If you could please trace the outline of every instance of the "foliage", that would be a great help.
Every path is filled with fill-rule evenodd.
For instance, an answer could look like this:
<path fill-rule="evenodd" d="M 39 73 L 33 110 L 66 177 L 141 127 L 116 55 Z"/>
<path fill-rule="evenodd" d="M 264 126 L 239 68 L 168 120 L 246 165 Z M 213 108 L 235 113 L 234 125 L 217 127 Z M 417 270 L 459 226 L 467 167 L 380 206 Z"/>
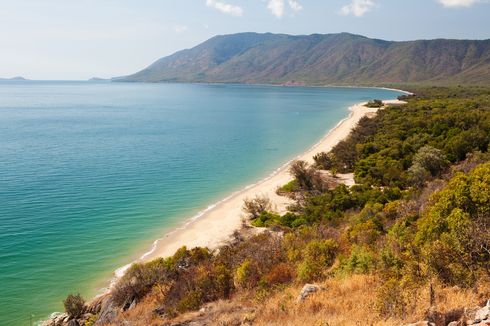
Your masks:
<path fill-rule="evenodd" d="M 299 279 L 306 282 L 315 280 L 323 276 L 326 269 L 332 265 L 336 256 L 336 253 L 338 249 L 338 244 L 332 239 L 325 240 L 311 240 L 306 246 L 303 252 L 303 261 L 298 266 L 298 275 Z"/>
<path fill-rule="evenodd" d="M 405 312 L 406 303 L 403 298 L 403 293 L 399 283 L 396 279 L 391 279 L 386 282 L 380 287 L 378 289 L 376 293 L 376 308 L 379 314 L 384 317 L 396 317 L 402 316 Z"/>
<path fill-rule="evenodd" d="M 332 169 L 335 165 L 334 159 L 335 159 L 334 155 L 331 153 L 321 152 L 317 154 L 313 156 L 313 158 L 315 162 L 315 167 L 319 169 L 328 170 Z"/>
<path fill-rule="evenodd" d="M 269 198 L 265 196 L 261 196 L 257 195 L 254 199 L 246 199 L 244 200 L 243 209 L 247 214 L 250 219 L 255 219 L 265 212 L 270 210 L 272 207 L 271 202 Z"/>
<path fill-rule="evenodd" d="M 66 312 L 70 318 L 77 318 L 81 317 L 84 312 L 85 308 L 85 301 L 81 296 L 80 294 L 69 294 L 65 300 L 63 302 L 64 307 Z"/>
<path fill-rule="evenodd" d="M 304 161 L 297 160 L 292 163 L 289 171 L 296 181 L 298 186 L 301 190 L 308 191 L 321 191 L 326 190 L 327 186 L 321 175 L 314 167 L 310 166 Z"/>
<path fill-rule="evenodd" d="M 277 193 L 281 195 L 281 194 L 285 194 L 295 192 L 300 190 L 298 183 L 299 182 L 295 179 L 292 180 L 286 184 L 278 188 Z"/>
<path fill-rule="evenodd" d="M 383 101 L 378 99 L 375 99 L 370 101 L 364 106 L 371 108 L 379 108 L 383 107 Z"/>
<path fill-rule="evenodd" d="M 413 185 L 421 186 L 420 180 L 425 179 L 424 168 L 433 176 L 442 171 L 446 165 L 443 156 L 453 163 L 465 159 L 467 154 L 477 150 L 486 153 L 490 139 L 490 92 L 486 89 L 466 89 L 459 90 L 434 88 L 436 89 L 427 89 L 419 96 L 408 97 L 409 102 L 406 106 L 394 107 L 381 111 L 372 119 L 364 118 L 347 139 L 341 142 L 332 149 L 330 160 L 340 172 L 354 172 L 357 182 L 386 186 L 408 187 Z M 437 158 L 437 166 L 420 166 L 414 159 L 418 159 L 419 163 L 431 163 L 422 156 L 431 154 Z M 406 171 L 414 165 L 410 174 Z M 416 153 L 425 147 L 417 157 Z"/>

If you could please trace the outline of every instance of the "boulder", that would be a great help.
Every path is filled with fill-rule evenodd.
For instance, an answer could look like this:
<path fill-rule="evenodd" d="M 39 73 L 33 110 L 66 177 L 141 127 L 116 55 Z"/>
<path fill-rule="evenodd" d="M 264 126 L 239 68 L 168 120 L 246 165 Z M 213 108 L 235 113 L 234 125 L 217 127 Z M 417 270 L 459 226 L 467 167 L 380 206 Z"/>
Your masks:
<path fill-rule="evenodd" d="M 474 318 L 475 322 L 480 322 L 489 318 L 490 312 L 490 306 L 486 306 L 480 309 L 475 313 L 475 317 Z"/>
<path fill-rule="evenodd" d="M 78 320 L 75 319 L 71 319 L 67 324 L 67 326 L 80 326 L 80 322 L 79 324 Z"/>
<path fill-rule="evenodd" d="M 407 326 L 435 326 L 435 324 L 431 322 L 427 321 L 420 321 L 418 322 L 406 325 Z"/>
<path fill-rule="evenodd" d="M 298 297 L 297 296 L 297 301 L 298 303 L 304 301 L 307 297 L 313 293 L 317 292 L 317 291 L 321 290 L 320 286 L 312 284 L 305 284 L 300 293 Z"/>
<path fill-rule="evenodd" d="M 117 307 L 114 303 L 111 296 L 106 296 L 102 301 L 100 307 L 100 311 L 98 315 L 99 316 L 95 324 L 96 326 L 100 325 L 104 325 L 112 323 L 117 316 L 118 312 L 118 308 Z"/>
<path fill-rule="evenodd" d="M 67 324 L 70 318 L 69 317 L 66 313 L 53 313 L 48 320 L 45 321 L 40 325 L 45 326 L 62 326 Z"/>

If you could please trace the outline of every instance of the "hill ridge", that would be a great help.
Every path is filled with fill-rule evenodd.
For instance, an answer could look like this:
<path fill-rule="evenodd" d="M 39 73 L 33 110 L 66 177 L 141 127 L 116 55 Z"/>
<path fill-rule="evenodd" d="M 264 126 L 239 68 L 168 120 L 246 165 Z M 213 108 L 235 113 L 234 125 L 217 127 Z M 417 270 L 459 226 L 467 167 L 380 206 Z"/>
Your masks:
<path fill-rule="evenodd" d="M 397 83 L 439 83 L 486 84 L 490 83 L 490 39 L 480 40 L 435 39 L 431 40 L 400 41 L 391 41 L 369 38 L 361 35 L 345 33 L 298 35 L 246 32 L 242 33 L 215 36 L 192 48 L 179 51 L 173 54 L 159 59 L 141 71 L 128 76 L 113 78 L 113 81 L 158 82 L 199 82 L 287 84 L 292 82 L 301 84 L 316 85 L 336 84 L 341 85 L 357 84 L 362 85 Z"/>

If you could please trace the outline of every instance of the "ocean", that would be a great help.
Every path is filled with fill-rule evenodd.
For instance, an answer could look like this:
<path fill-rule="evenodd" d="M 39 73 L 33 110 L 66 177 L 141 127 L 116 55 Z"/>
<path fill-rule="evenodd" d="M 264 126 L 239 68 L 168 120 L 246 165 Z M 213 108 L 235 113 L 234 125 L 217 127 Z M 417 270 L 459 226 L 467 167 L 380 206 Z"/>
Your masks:
<path fill-rule="evenodd" d="M 393 99 L 402 93 L 390 90 L 367 88 L 321 88 L 238 85 L 164 84 L 93 82 L 36 81 L 18 82 L 6 81 L 0 83 L 0 322 L 4 326 L 29 325 L 46 318 L 50 313 L 63 310 L 62 301 L 68 293 L 80 293 L 88 299 L 107 287 L 116 269 L 136 259 L 150 249 L 153 241 L 227 195 L 261 179 L 314 144 L 342 119 L 348 116 L 348 106 L 375 98 Z"/>

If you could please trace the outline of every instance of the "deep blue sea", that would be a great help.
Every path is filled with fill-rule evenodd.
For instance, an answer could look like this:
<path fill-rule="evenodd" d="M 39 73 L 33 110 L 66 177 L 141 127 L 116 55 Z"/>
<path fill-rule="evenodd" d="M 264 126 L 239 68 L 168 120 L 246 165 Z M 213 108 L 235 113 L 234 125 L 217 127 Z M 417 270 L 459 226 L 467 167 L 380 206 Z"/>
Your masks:
<path fill-rule="evenodd" d="M 26 325 L 46 317 L 52 312 L 62 310 L 62 300 L 69 292 L 79 292 L 88 299 L 109 284 L 114 270 L 148 251 L 152 242 L 170 229 L 228 194 L 262 178 L 315 143 L 331 128 L 348 115 L 349 105 L 374 98 L 391 99 L 401 94 L 395 91 L 364 88 L 322 88 L 222 85 L 161 84 L 91 82 L 0 82 L 0 325 Z"/>

